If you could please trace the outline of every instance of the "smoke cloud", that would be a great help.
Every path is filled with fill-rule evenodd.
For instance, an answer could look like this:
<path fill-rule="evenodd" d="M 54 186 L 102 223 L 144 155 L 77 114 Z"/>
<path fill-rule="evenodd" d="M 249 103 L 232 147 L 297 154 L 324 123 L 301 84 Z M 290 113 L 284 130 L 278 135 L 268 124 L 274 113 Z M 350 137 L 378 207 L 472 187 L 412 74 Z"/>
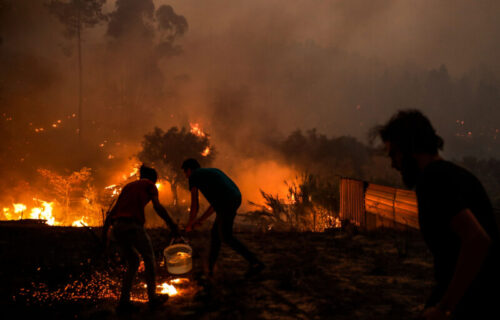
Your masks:
<path fill-rule="evenodd" d="M 85 166 L 92 167 L 95 181 L 100 187 L 113 183 L 118 171 L 126 170 L 139 150 L 142 137 L 156 126 L 166 129 L 198 122 L 210 135 L 219 153 L 215 163 L 241 181 L 250 194 L 258 194 L 258 181 L 275 186 L 296 174 L 276 152 L 274 146 L 297 129 L 313 129 L 329 136 L 349 135 L 365 142 L 370 127 L 386 121 L 398 108 L 418 108 L 428 115 L 445 142 L 445 155 L 456 158 L 472 154 L 481 158 L 500 157 L 498 145 L 500 90 L 500 43 L 494 40 L 500 28 L 496 14 L 500 9 L 498 1 L 407 1 L 385 0 L 374 1 L 260 0 L 253 1 L 147 0 L 127 0 L 107 1 L 103 8 L 106 20 L 82 33 L 84 135 L 80 141 L 76 133 L 78 89 L 75 39 L 64 38 L 64 26 L 48 11 L 44 1 L 2 0 L 0 4 L 0 122 L 0 165 L 7 180 L 4 189 L 37 179 L 37 169 L 43 167 L 67 174 Z M 281 167 L 271 172 L 283 172 L 271 179 L 268 168 Z"/>

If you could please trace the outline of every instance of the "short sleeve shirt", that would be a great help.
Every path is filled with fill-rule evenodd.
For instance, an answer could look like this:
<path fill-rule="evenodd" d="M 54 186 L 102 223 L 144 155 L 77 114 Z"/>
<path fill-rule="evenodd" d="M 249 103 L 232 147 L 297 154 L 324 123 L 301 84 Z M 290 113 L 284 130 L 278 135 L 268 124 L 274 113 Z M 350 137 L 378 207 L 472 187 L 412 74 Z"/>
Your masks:
<path fill-rule="evenodd" d="M 237 208 L 241 202 L 241 194 L 236 184 L 224 173 L 220 170 L 215 168 L 199 168 L 194 170 L 189 178 L 189 186 L 190 190 L 194 187 L 198 188 L 207 200 L 214 208 L 217 212 L 218 209 L 235 207 Z"/>
<path fill-rule="evenodd" d="M 128 184 L 123 188 L 112 211 L 112 218 L 130 218 L 135 219 L 138 223 L 143 224 L 145 223 L 145 219 L 144 208 L 154 197 L 158 197 L 158 191 L 155 184 L 150 179 L 142 179 L 135 181 Z"/>
<path fill-rule="evenodd" d="M 425 241 L 434 257 L 435 275 L 438 286 L 446 289 L 451 279 L 455 270 L 460 248 L 460 240 L 451 228 L 451 222 L 454 216 L 464 209 L 470 209 L 478 221 L 494 242 L 495 251 L 497 251 L 498 243 L 498 229 L 490 201 L 485 190 L 477 178 L 468 171 L 448 161 L 440 160 L 429 164 L 425 169 L 417 184 L 416 191 L 418 203 L 420 228 Z M 499 260 L 495 258 L 489 257 L 483 266 L 493 265 L 491 260 Z M 490 272 L 483 267 L 482 274 Z"/>

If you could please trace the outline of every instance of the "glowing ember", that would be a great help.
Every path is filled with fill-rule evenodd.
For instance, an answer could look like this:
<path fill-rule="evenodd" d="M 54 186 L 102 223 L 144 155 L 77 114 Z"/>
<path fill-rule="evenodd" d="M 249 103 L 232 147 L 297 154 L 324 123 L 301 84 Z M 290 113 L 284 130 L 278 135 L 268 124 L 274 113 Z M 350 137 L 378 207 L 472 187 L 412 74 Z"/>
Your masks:
<path fill-rule="evenodd" d="M 201 137 L 205 137 L 206 135 L 202 130 L 200 127 L 201 126 L 197 123 L 190 123 L 191 128 L 190 132 L 195 135 Z"/>

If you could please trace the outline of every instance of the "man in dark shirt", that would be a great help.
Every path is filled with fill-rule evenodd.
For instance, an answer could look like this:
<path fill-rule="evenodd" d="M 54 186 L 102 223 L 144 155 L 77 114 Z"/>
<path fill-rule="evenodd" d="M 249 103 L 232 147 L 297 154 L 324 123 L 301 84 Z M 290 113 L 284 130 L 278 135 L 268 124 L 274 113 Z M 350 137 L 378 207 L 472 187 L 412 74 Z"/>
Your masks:
<path fill-rule="evenodd" d="M 399 111 L 389 122 L 377 130 L 386 145 L 393 167 L 401 173 L 404 183 L 410 188 L 416 187 L 419 212 L 419 221 L 421 233 L 434 258 L 434 267 L 436 284 L 422 315 L 424 319 L 496 319 L 500 317 L 496 303 L 500 302 L 497 292 L 500 283 L 498 274 L 500 270 L 499 255 L 499 236 L 498 229 L 489 199 L 483 187 L 476 177 L 466 170 L 441 158 L 438 152 L 443 146 L 443 141 L 436 133 L 429 120 L 418 110 Z"/>
<path fill-rule="evenodd" d="M 145 272 L 149 302 L 151 308 L 155 308 L 162 304 L 165 300 L 165 296 L 161 297 L 156 295 L 156 270 L 154 253 L 150 238 L 146 232 L 144 226 L 145 221 L 144 208 L 151 200 L 156 212 L 167 224 L 173 233 L 178 233 L 178 227 L 172 220 L 165 209 L 160 203 L 158 197 L 158 191 L 155 183 L 157 180 L 157 175 L 156 171 L 143 165 L 140 169 L 140 180 L 134 181 L 126 185 L 121 192 L 114 207 L 108 215 L 105 222 L 103 230 L 103 236 L 107 244 L 108 230 L 111 227 L 112 235 L 116 241 L 127 264 L 127 269 L 123 279 L 120 300 L 118 307 L 118 312 L 124 312 L 131 311 L 133 307 L 130 301 L 130 293 L 133 281 L 139 266 L 140 261 L 139 254 L 141 255 L 145 266 Z"/>
<path fill-rule="evenodd" d="M 247 249 L 248 248 L 233 236 L 233 224 L 239 207 L 241 203 L 241 194 L 235 183 L 226 175 L 221 170 L 213 168 L 201 168 L 197 160 L 193 159 L 188 159 L 181 165 L 189 182 L 189 188 L 191 192 L 191 202 L 190 217 L 186 229 L 188 232 L 205 221 L 211 215 L 216 211 L 216 218 L 211 231 L 211 239 L 209 259 L 209 276 L 213 276 L 213 271 L 221 246 L 221 242 L 225 242 L 234 250 L 245 258 L 249 263 L 249 268 L 246 274 L 246 278 L 252 276 L 262 271 L 264 264 L 258 260 L 254 254 Z M 196 217 L 199 209 L 198 190 L 202 193 L 210 204 L 209 208 L 205 212 L 197 221 Z"/>

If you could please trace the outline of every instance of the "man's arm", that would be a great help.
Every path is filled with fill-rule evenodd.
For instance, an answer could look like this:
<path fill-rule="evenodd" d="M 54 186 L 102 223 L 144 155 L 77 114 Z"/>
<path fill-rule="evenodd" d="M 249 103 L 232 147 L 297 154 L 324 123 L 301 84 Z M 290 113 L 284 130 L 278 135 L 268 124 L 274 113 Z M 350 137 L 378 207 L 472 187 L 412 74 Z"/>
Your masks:
<path fill-rule="evenodd" d="M 108 236 L 109 230 L 111 226 L 112 222 L 112 218 L 114 211 L 115 208 L 113 206 L 113 209 L 107 213 L 103 226 L 102 233 L 102 239 L 104 246 L 106 246 L 107 248 L 108 242 Z"/>
<path fill-rule="evenodd" d="M 191 190 L 191 203 L 189 220 L 187 225 L 186 226 L 186 230 L 189 231 L 191 230 L 194 223 L 195 223 L 196 217 L 198 213 L 199 207 L 198 192 L 198 188 L 194 187 Z"/>
<path fill-rule="evenodd" d="M 458 259 L 453 277 L 442 299 L 436 308 L 431 308 L 424 313 L 425 319 L 448 319 L 445 314 L 453 311 L 478 273 L 487 254 L 491 241 L 489 236 L 479 223 L 473 214 L 469 209 L 464 209 L 451 219 L 451 228 L 459 237 L 461 241 L 461 245 Z M 438 314 L 442 315 L 440 318 Z"/>
<path fill-rule="evenodd" d="M 158 215 L 164 220 L 171 230 L 172 232 L 177 233 L 178 231 L 178 227 L 173 221 L 166 210 L 160 203 L 157 195 L 152 197 L 153 206 Z"/>
<path fill-rule="evenodd" d="M 193 226 L 194 227 L 196 225 L 200 225 L 207 219 L 215 212 L 214 208 L 211 206 L 209 206 L 202 216 L 197 220 L 195 222 Z"/>

